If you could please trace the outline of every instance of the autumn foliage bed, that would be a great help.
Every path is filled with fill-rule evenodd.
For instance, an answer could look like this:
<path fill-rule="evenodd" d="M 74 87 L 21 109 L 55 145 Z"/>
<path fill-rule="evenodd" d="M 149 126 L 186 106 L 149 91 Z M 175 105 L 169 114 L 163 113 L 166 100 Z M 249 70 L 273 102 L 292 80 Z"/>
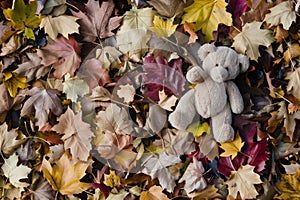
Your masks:
<path fill-rule="evenodd" d="M 1 156 L 0 199 L 84 199 L 97 200 L 144 199 L 157 200 L 180 199 L 300 199 L 300 159 L 299 155 L 300 123 L 300 63 L 299 1 L 231 0 L 133 0 L 81 1 L 67 0 L 11 1 L 5 0 L 1 3 L 0 42 L 1 46 L 0 81 L 0 140 Z M 175 130 L 168 122 L 168 115 L 173 111 L 182 95 L 194 87 L 185 80 L 185 73 L 193 66 L 200 64 L 197 52 L 199 46 L 206 42 L 213 42 L 218 46 L 228 46 L 249 57 L 251 66 L 246 73 L 240 75 L 235 81 L 243 95 L 245 106 L 243 114 L 233 116 L 233 120 L 236 136 L 234 142 L 218 144 L 210 131 L 210 120 L 201 117 L 184 131 Z"/>

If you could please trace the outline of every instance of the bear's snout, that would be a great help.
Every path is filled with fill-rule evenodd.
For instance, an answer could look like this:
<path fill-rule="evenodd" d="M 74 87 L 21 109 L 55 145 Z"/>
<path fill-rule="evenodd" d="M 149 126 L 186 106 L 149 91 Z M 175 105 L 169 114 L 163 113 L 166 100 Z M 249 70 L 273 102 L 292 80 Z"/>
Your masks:
<path fill-rule="evenodd" d="M 229 73 L 228 72 L 224 67 L 220 66 L 217 67 L 212 69 L 211 68 L 210 74 L 211 78 L 216 82 L 220 83 L 226 81 L 228 77 Z"/>

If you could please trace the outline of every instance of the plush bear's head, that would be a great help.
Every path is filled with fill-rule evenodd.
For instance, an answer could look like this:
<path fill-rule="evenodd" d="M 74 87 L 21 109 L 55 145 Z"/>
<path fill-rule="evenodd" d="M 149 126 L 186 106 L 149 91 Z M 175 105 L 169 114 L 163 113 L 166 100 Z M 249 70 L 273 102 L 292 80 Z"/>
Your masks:
<path fill-rule="evenodd" d="M 199 49 L 198 54 L 200 58 L 203 62 L 202 67 L 205 73 L 210 76 L 213 80 L 220 83 L 229 80 L 235 79 L 240 72 L 245 72 L 249 65 L 249 59 L 245 56 L 237 53 L 232 49 L 228 47 L 223 46 L 217 47 L 212 44 L 205 44 Z"/>

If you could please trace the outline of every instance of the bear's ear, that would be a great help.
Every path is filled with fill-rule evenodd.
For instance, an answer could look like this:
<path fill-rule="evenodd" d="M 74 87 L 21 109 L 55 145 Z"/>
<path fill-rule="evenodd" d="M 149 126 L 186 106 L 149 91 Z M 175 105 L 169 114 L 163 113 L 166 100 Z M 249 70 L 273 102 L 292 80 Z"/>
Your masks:
<path fill-rule="evenodd" d="M 204 60 L 209 53 L 214 52 L 216 51 L 217 47 L 213 44 L 205 44 L 199 48 L 198 53 L 199 56 L 202 61 Z"/>
<path fill-rule="evenodd" d="M 242 72 L 246 72 L 249 66 L 249 59 L 248 57 L 241 54 L 240 55 L 239 53 L 238 58 L 240 65 L 240 71 Z"/>

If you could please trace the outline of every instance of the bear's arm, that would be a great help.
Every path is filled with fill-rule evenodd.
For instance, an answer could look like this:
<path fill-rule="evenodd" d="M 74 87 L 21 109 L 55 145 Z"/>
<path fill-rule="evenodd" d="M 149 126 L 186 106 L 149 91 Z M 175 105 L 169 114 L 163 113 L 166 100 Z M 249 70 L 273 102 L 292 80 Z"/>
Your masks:
<path fill-rule="evenodd" d="M 230 105 L 232 112 L 236 114 L 240 114 L 244 109 L 244 105 L 242 96 L 236 84 L 231 81 L 227 81 L 226 84 L 227 95 L 228 95 Z"/>

